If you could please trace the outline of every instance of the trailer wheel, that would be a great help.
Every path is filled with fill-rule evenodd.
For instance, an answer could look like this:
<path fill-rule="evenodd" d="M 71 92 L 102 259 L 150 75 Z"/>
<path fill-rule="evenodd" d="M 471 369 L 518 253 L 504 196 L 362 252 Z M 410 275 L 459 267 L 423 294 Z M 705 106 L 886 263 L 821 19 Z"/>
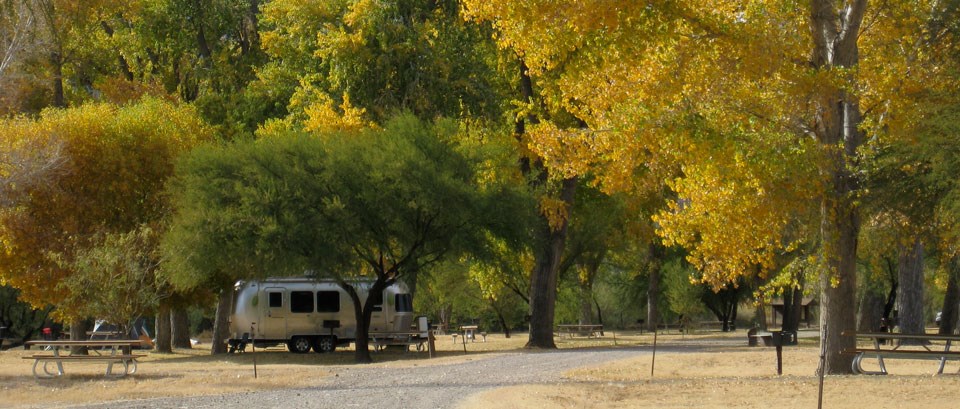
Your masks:
<path fill-rule="evenodd" d="M 299 337 L 294 337 L 289 341 L 287 346 L 289 351 L 295 353 L 305 353 L 310 351 L 311 345 L 311 340 L 307 337 L 297 336 Z"/>
<path fill-rule="evenodd" d="M 337 345 L 335 336 L 319 336 L 316 340 L 313 346 L 314 351 L 318 353 L 327 353 L 334 352 Z"/>

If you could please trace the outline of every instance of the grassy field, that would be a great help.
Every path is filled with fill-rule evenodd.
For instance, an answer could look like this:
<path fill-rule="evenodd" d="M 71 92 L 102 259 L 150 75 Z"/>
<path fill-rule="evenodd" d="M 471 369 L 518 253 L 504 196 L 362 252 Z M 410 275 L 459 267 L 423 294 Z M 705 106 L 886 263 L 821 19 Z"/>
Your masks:
<path fill-rule="evenodd" d="M 731 334 L 708 332 L 692 335 L 671 334 L 658 336 L 660 345 L 686 347 L 680 352 L 659 351 L 652 377 L 650 355 L 597 367 L 579 369 L 566 374 L 566 381 L 558 385 L 536 385 L 506 388 L 473 396 L 461 405 L 467 409 L 492 408 L 591 407 L 724 408 L 776 408 L 817 407 L 818 379 L 814 374 L 819 354 L 815 339 L 803 339 L 800 346 L 783 349 L 783 376 L 777 376 L 774 348 L 721 345 L 732 338 L 747 341 L 743 331 Z M 215 394 L 317 385 L 320 378 L 334 375 L 339 368 L 352 365 L 353 350 L 340 350 L 333 354 L 290 354 L 280 347 L 227 356 L 210 356 L 205 345 L 193 350 L 177 350 L 175 354 L 151 354 L 143 360 L 136 375 L 121 379 L 103 378 L 103 364 L 66 364 L 67 376 L 61 379 L 37 380 L 31 374 L 32 361 L 20 358 L 36 351 L 11 350 L 0 352 L 0 407 L 37 407 L 140 398 Z M 824 408 L 956 408 L 960 376 L 931 376 L 937 366 L 931 361 L 889 361 L 887 367 L 895 376 L 829 376 L 824 385 Z M 432 365 L 521 349 L 526 340 L 525 334 L 506 339 L 500 334 L 490 334 L 487 342 L 467 343 L 465 354 L 461 343 L 454 344 L 449 336 L 437 340 L 438 358 L 426 359 L 427 353 L 379 352 L 373 354 L 376 366 Z M 557 338 L 559 348 L 651 346 L 654 338 L 649 334 L 607 332 L 603 339 Z M 254 359 L 257 363 L 257 379 L 253 372 Z M 955 364 L 946 371 L 956 373 Z"/>

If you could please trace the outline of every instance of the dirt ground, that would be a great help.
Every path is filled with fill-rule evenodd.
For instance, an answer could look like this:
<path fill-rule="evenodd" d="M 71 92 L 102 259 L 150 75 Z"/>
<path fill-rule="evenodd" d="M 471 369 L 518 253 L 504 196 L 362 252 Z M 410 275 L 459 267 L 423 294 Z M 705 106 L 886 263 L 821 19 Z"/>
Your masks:
<path fill-rule="evenodd" d="M 732 346 L 747 338 L 742 331 L 731 334 L 708 332 L 692 335 L 660 335 L 653 376 L 650 354 L 594 368 L 582 368 L 565 374 L 566 381 L 556 385 L 530 385 L 497 389 L 470 397 L 459 406 L 466 409 L 493 408 L 540 408 L 544 407 L 631 408 L 723 408 L 816 407 L 819 383 L 815 373 L 819 354 L 815 339 L 803 339 L 800 346 L 783 349 L 783 376 L 776 375 L 776 356 L 773 348 Z M 0 407 L 42 407 L 156 397 L 206 395 L 318 385 L 317 379 L 335 375 L 338 368 L 353 365 L 353 350 L 340 350 L 333 354 L 290 354 L 280 347 L 227 356 L 210 356 L 206 345 L 192 350 L 179 350 L 174 354 L 149 353 L 134 375 L 120 379 L 103 378 L 104 364 L 65 363 L 67 375 L 61 379 L 36 380 L 31 373 L 32 360 L 20 359 L 37 351 L 9 350 L 0 352 Z M 956 408 L 960 376 L 934 376 L 935 361 L 887 361 L 891 376 L 828 376 L 824 384 L 824 406 L 835 409 L 856 408 Z M 426 359 L 426 353 L 391 351 L 373 353 L 374 365 L 389 367 L 436 365 L 521 349 L 526 340 L 524 333 L 508 339 L 493 333 L 483 342 L 454 344 L 449 336 L 437 340 L 438 358 Z M 609 332 L 601 339 L 557 338 L 559 348 L 652 346 L 653 335 Z M 956 373 L 958 364 L 953 363 L 945 372 Z M 257 364 L 257 378 L 254 378 L 254 360 Z"/>

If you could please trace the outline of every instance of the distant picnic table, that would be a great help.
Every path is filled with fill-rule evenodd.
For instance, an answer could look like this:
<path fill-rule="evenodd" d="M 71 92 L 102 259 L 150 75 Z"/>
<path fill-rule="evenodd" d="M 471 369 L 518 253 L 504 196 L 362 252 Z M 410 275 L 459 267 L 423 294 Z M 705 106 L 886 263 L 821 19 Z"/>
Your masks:
<path fill-rule="evenodd" d="M 584 336 L 590 338 L 601 337 L 603 334 L 603 324 L 563 324 L 558 326 L 558 335 L 562 336 L 567 335 L 568 337 L 579 336 Z"/>
<path fill-rule="evenodd" d="M 103 362 L 107 363 L 105 375 L 109 377 L 122 377 L 137 372 L 137 359 L 147 356 L 140 354 L 133 354 L 129 351 L 134 347 L 140 346 L 141 341 L 137 340 L 37 340 L 24 343 L 27 348 L 34 346 L 47 348 L 48 353 L 40 353 L 23 357 L 23 359 L 34 359 L 33 374 L 36 378 L 50 378 L 64 376 L 64 362 Z M 80 348 L 85 347 L 94 353 L 90 355 L 70 355 L 61 353 L 73 348 Z M 115 363 L 123 366 L 122 372 L 113 372 Z M 55 363 L 55 370 L 49 367 Z M 42 362 L 42 371 L 38 371 Z"/>
<path fill-rule="evenodd" d="M 956 335 L 921 334 L 910 334 L 879 332 L 867 332 L 845 331 L 841 335 L 870 340 L 873 348 L 857 348 L 844 350 L 843 353 L 856 355 L 852 364 L 852 369 L 855 373 L 873 375 L 884 375 L 888 374 L 884 359 L 910 359 L 933 360 L 938 362 L 938 368 L 936 374 L 941 375 L 948 360 L 960 360 L 960 351 L 951 350 L 953 342 L 960 341 L 960 336 Z M 876 358 L 879 366 L 879 371 L 871 371 L 863 369 L 862 363 L 865 358 Z M 916 345 L 912 345 L 909 341 L 916 341 Z"/>

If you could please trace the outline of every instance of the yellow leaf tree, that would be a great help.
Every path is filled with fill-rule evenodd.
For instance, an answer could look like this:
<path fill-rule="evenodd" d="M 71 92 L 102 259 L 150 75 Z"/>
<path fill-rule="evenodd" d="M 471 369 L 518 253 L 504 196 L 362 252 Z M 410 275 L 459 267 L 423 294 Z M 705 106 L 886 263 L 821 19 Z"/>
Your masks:
<path fill-rule="evenodd" d="M 32 146 L 40 157 L 56 158 L 56 166 L 32 183 L 15 186 L 19 190 L 0 210 L 0 281 L 18 288 L 23 299 L 37 306 L 52 304 L 58 307 L 59 317 L 70 320 L 84 318 L 75 315 L 77 305 L 66 305 L 70 289 L 60 283 L 78 272 L 70 267 L 71 261 L 79 252 L 99 245 L 97 238 L 104 235 L 132 232 L 145 225 L 159 228 L 168 210 L 164 190 L 166 179 L 173 173 L 173 160 L 201 141 L 211 138 L 211 130 L 202 123 L 193 109 L 147 98 L 136 104 L 120 107 L 107 104 L 90 104 L 75 108 L 46 110 L 38 119 L 18 118 L 3 120 L 0 124 L 0 140 L 3 146 Z M 2 153 L 3 175 L 11 175 L 31 170 L 16 163 L 5 149 Z"/>
<path fill-rule="evenodd" d="M 790 235 L 811 211 L 819 214 L 801 230 L 822 240 L 822 341 L 827 352 L 826 373 L 850 372 L 849 357 L 839 353 L 853 341 L 840 333 L 854 327 L 857 247 L 862 150 L 873 140 L 908 136 L 925 94 L 953 83 L 942 80 L 944 67 L 935 60 L 936 50 L 949 47 L 945 22 L 956 21 L 956 7 L 941 2 L 877 3 L 861 0 L 799 2 L 772 0 L 701 2 L 685 1 L 650 1 L 641 6 L 627 1 L 558 2 L 547 0 L 520 0 L 492 3 L 470 0 L 465 3 L 472 17 L 493 23 L 500 43 L 521 55 L 535 78 L 546 79 L 543 91 L 550 99 L 586 122 L 591 131 L 578 134 L 548 134 L 533 145 L 553 169 L 576 169 L 588 167 L 599 173 L 605 189 L 635 189 L 646 180 L 666 177 L 680 199 L 658 217 L 665 241 L 691 248 L 691 260 L 715 286 L 772 266 L 772 256 L 807 237 Z"/>

